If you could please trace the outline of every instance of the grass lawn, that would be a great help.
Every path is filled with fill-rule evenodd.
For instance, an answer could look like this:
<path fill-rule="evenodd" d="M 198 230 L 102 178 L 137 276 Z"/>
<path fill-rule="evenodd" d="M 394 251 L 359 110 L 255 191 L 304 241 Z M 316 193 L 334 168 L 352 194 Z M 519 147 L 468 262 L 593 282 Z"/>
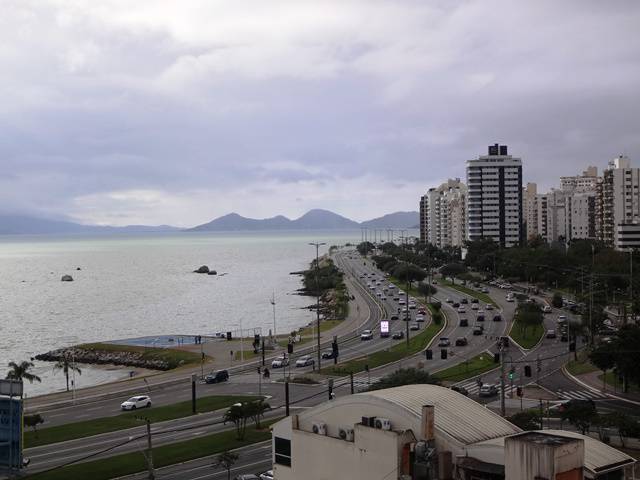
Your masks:
<path fill-rule="evenodd" d="M 191 400 L 175 404 L 136 411 L 125 412 L 113 417 L 104 417 L 85 421 L 66 424 L 47 428 L 39 429 L 37 435 L 31 430 L 25 432 L 24 440 L 26 448 L 34 447 L 74 439 L 135 427 L 143 425 L 143 423 L 136 419 L 141 413 L 153 423 L 185 417 L 191 415 Z M 235 403 L 255 400 L 260 397 L 254 396 L 210 396 L 197 399 L 197 412 L 201 413 L 213 411 L 227 407 Z"/>
<path fill-rule="evenodd" d="M 622 389 L 622 385 L 620 381 L 616 380 L 615 376 L 613 372 L 610 371 L 606 373 L 606 378 L 602 373 L 597 377 L 602 381 L 604 376 L 605 381 L 609 388 L 607 390 L 610 392 L 614 390 L 614 387 L 619 393 Z M 630 384 L 628 390 L 629 393 L 640 393 L 640 387 L 634 384 Z"/>
<path fill-rule="evenodd" d="M 517 317 L 516 318 L 509 334 L 513 340 L 525 349 L 529 349 L 535 346 L 540 340 L 544 334 L 545 330 L 543 325 L 529 326 L 527 329 L 525 334 L 523 329 L 519 323 Z"/>
<path fill-rule="evenodd" d="M 574 375 L 579 375 L 592 372 L 598 370 L 598 368 L 591 364 L 588 359 L 585 351 L 580 351 L 582 352 L 578 352 L 578 360 L 572 360 L 567 363 L 566 367 L 568 372 Z"/>
<path fill-rule="evenodd" d="M 451 382 L 457 382 L 493 369 L 499 366 L 498 364 L 494 363 L 493 356 L 485 352 L 474 357 L 468 360 L 438 372 L 433 375 L 440 380 Z"/>
<path fill-rule="evenodd" d="M 200 363 L 202 355 L 198 352 L 193 352 L 169 348 L 159 348 L 102 343 L 81 344 L 77 347 L 87 350 L 93 350 L 113 352 L 132 352 L 136 353 L 143 352 L 142 359 L 147 360 L 161 360 L 167 362 L 170 369 L 176 368 L 186 364 Z"/>
<path fill-rule="evenodd" d="M 487 294 L 474 290 L 462 285 L 454 284 L 449 281 L 444 281 L 445 286 L 456 290 L 478 299 L 481 302 L 488 304 L 492 304 L 497 307 L 498 307 L 497 303 Z"/>
<path fill-rule="evenodd" d="M 268 426 L 275 421 L 263 422 L 263 428 L 259 431 L 254 428 L 248 427 L 245 433 L 245 440 L 237 440 L 235 430 L 231 430 L 213 434 L 187 441 L 161 446 L 153 449 L 153 463 L 156 468 L 174 464 L 234 449 L 251 444 L 268 440 L 272 437 Z M 137 451 L 112 457 L 73 465 L 53 470 L 48 472 L 36 473 L 23 478 L 42 480 L 57 480 L 80 479 L 105 480 L 144 471 L 147 467 L 145 457 L 141 451 Z"/>
<path fill-rule="evenodd" d="M 351 373 L 356 373 L 364 370 L 365 365 L 368 365 L 370 369 L 408 357 L 423 350 L 440 330 L 442 326 L 431 323 L 427 327 L 418 333 L 414 332 L 409 332 L 414 336 L 410 336 L 409 345 L 407 349 L 406 339 L 398 340 L 396 344 L 387 351 L 378 351 L 367 356 L 352 360 L 336 365 L 323 368 L 320 373 L 342 376 Z M 404 321 L 399 321 L 396 325 L 400 324 L 404 327 Z"/>

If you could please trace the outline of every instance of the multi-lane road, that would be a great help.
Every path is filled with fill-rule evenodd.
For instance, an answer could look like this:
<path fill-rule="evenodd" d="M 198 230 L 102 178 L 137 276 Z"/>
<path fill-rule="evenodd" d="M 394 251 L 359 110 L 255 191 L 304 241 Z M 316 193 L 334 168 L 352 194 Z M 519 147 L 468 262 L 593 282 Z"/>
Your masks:
<path fill-rule="evenodd" d="M 508 333 L 515 311 L 515 303 L 506 301 L 504 289 L 490 288 L 489 294 L 498 305 L 496 310 L 486 312 L 484 335 L 473 336 L 472 331 L 477 314 L 467 303 L 465 312 L 460 312 L 444 300 L 450 298 L 456 301 L 466 298 L 470 301 L 473 297 L 439 284 L 435 298 L 441 302 L 446 321 L 440 334 L 431 342 L 436 345 L 440 337 L 448 337 L 453 345 L 457 337 L 467 337 L 468 345 L 463 347 L 447 346 L 447 359 L 440 358 L 440 347 L 433 346 L 434 358 L 427 361 L 423 352 L 409 358 L 355 375 L 355 385 L 358 390 L 401 366 L 415 366 L 420 363 L 433 374 L 480 353 L 497 351 L 496 339 Z M 398 320 L 390 320 L 403 305 L 397 299 L 406 298 L 400 284 L 391 289 L 388 281 L 372 262 L 359 256 L 356 251 L 342 251 L 334 256 L 336 263 L 350 278 L 350 283 L 356 287 L 351 291 L 368 310 L 368 317 L 350 332 L 344 332 L 339 336 L 340 362 L 362 357 L 404 341 L 380 337 L 380 320 L 389 320 L 392 332 L 407 331 L 402 311 Z M 596 393 L 576 384 L 561 374 L 560 369 L 568 359 L 568 344 L 555 339 L 544 339 L 531 350 L 523 350 L 513 344 L 503 355 L 507 370 L 515 366 L 514 385 L 538 382 L 542 387 L 558 392 L 558 398 L 596 397 Z M 30 449 L 26 453 L 32 462 L 30 471 L 55 467 L 113 447 L 105 456 L 142 449 L 144 429 L 142 425 L 136 428 Z M 286 372 L 282 369 L 274 369 L 268 382 L 257 374 L 257 361 L 233 368 L 229 382 L 215 385 L 198 384 L 198 396 L 221 394 L 268 394 L 270 403 L 275 409 L 268 415 L 275 417 L 284 415 L 284 384 L 279 382 L 285 375 L 311 372 L 311 367 L 296 369 L 293 365 L 298 357 L 305 354 L 316 354 L 315 345 L 308 345 L 296 351 Z M 48 406 L 41 403 L 39 407 L 49 426 L 120 414 L 119 402 L 136 391 L 123 388 L 104 395 L 96 394 L 83 398 L 77 406 L 65 402 Z M 161 445 L 185 440 L 227 429 L 221 422 L 223 412 L 218 411 L 157 424 L 152 427 L 154 445 Z M 227 473 L 211 467 L 212 459 L 208 458 L 161 469 L 156 478 L 179 478 L 192 479 L 220 478 Z M 190 379 L 175 379 L 165 382 L 158 381 L 147 387 L 155 405 L 162 405 L 190 399 Z M 317 385 L 290 385 L 291 408 L 306 408 L 328 400 L 327 388 L 324 382 Z M 264 471 L 270 463 L 269 445 L 263 444 L 242 449 L 240 462 L 234 467 L 234 473 Z M 334 391 L 337 396 L 350 394 L 349 378 L 335 379 Z M 481 375 L 483 382 L 499 384 L 500 370 L 496 369 Z M 566 313 L 554 309 L 545 319 L 545 329 L 555 329 L 557 315 Z M 477 377 L 459 383 L 477 398 Z M 595 399 L 610 408 L 618 408 L 622 401 L 603 396 Z M 360 334 L 365 328 L 374 332 L 372 340 L 361 341 Z M 533 377 L 523 377 L 523 365 L 532 366 Z M 409 310 L 410 323 L 415 324 L 418 308 Z M 330 349 L 330 341 L 326 338 L 321 345 L 321 350 Z M 410 335 L 419 334 L 425 327 L 425 323 L 418 323 L 421 331 L 411 331 Z M 495 313 L 501 314 L 502 322 L 491 321 Z M 460 326 L 461 318 L 468 319 L 468 326 Z M 323 367 L 334 360 L 323 360 Z M 280 353 L 275 351 L 270 358 Z"/>

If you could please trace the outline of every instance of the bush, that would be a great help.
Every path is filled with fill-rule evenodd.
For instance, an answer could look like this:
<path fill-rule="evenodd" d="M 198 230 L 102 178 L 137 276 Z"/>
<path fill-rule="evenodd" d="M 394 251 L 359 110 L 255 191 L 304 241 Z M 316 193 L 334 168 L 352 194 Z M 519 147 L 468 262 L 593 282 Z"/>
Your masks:
<path fill-rule="evenodd" d="M 433 312 L 432 317 L 433 321 L 436 325 L 440 325 L 442 322 L 443 321 L 443 317 L 441 312 L 438 311 L 434 313 Z"/>
<path fill-rule="evenodd" d="M 439 311 L 441 309 L 442 305 L 440 301 L 435 301 L 437 302 L 431 302 L 430 304 L 431 306 L 435 311 Z"/>
<path fill-rule="evenodd" d="M 563 304 L 563 299 L 561 294 L 559 293 L 554 293 L 553 297 L 551 302 L 553 307 L 558 308 L 562 308 Z"/>

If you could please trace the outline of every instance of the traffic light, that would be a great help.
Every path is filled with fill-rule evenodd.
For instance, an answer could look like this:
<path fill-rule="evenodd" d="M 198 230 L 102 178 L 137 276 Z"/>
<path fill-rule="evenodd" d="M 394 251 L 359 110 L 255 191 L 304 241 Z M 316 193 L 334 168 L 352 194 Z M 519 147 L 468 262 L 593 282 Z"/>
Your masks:
<path fill-rule="evenodd" d="M 513 380 L 515 375 L 515 368 L 513 367 L 512 366 L 508 374 L 508 376 L 509 380 Z"/>
<path fill-rule="evenodd" d="M 433 351 L 431 349 L 427 349 L 425 352 L 427 361 L 428 360 L 431 360 L 433 357 Z"/>
<path fill-rule="evenodd" d="M 525 377 L 530 377 L 532 376 L 531 367 L 530 365 L 525 365 L 524 369 L 524 373 Z"/>
<path fill-rule="evenodd" d="M 259 365 L 257 368 L 257 372 L 259 375 L 263 372 L 261 372 L 261 368 Z"/>
<path fill-rule="evenodd" d="M 365 364 L 364 369 L 367 373 L 369 372 L 369 368 L 368 364 Z"/>
<path fill-rule="evenodd" d="M 500 363 L 500 353 L 496 353 L 498 352 L 494 353 L 494 363 Z"/>
<path fill-rule="evenodd" d="M 448 354 L 447 349 L 441 349 L 441 359 L 447 359 Z"/>
<path fill-rule="evenodd" d="M 571 352 L 575 352 L 576 350 L 576 345 L 575 341 L 569 343 L 569 351 Z"/>
<path fill-rule="evenodd" d="M 522 387 L 518 386 L 516 392 L 518 397 L 522 397 L 523 395 Z"/>
<path fill-rule="evenodd" d="M 334 341 L 332 344 L 332 352 L 334 356 L 334 358 L 338 357 L 339 351 L 339 349 L 337 341 Z"/>
<path fill-rule="evenodd" d="M 292 354 L 293 352 L 293 343 L 289 343 L 287 346 L 287 350 L 288 354 Z"/>
<path fill-rule="evenodd" d="M 328 395 L 330 401 L 333 397 L 333 394 L 334 380 L 330 378 L 328 381 Z"/>
<path fill-rule="evenodd" d="M 226 331 L 226 338 L 228 341 L 232 340 L 232 332 L 228 331 L 227 333 Z"/>

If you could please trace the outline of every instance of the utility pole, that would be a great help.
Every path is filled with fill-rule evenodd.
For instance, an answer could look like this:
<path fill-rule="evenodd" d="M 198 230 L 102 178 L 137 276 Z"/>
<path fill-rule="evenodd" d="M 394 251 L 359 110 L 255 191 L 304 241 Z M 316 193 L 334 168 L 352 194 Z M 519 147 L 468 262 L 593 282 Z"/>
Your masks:
<path fill-rule="evenodd" d="M 272 298 L 270 302 L 273 308 L 273 336 L 276 340 L 277 342 L 276 323 L 276 309 L 275 294 L 275 290 L 272 294 Z"/>
<path fill-rule="evenodd" d="M 154 480 L 155 476 L 153 463 L 152 444 L 151 427 L 151 423 L 149 419 L 146 419 L 147 441 L 147 463 L 149 475 L 149 480 Z"/>
<path fill-rule="evenodd" d="M 316 273 L 316 289 L 317 303 L 316 307 L 317 325 L 317 350 L 318 372 L 321 368 L 321 360 L 320 319 L 320 309 L 319 311 L 320 304 L 319 302 L 320 298 L 319 275 L 319 247 L 326 244 L 323 242 L 312 242 L 308 245 L 315 246 L 316 250 L 316 263 L 315 267 Z"/>
<path fill-rule="evenodd" d="M 499 348 L 500 360 L 500 366 L 501 370 L 500 379 L 501 396 L 500 400 L 501 416 L 504 417 L 506 416 L 505 397 L 505 380 L 504 361 L 503 348 L 501 347 Z"/>

